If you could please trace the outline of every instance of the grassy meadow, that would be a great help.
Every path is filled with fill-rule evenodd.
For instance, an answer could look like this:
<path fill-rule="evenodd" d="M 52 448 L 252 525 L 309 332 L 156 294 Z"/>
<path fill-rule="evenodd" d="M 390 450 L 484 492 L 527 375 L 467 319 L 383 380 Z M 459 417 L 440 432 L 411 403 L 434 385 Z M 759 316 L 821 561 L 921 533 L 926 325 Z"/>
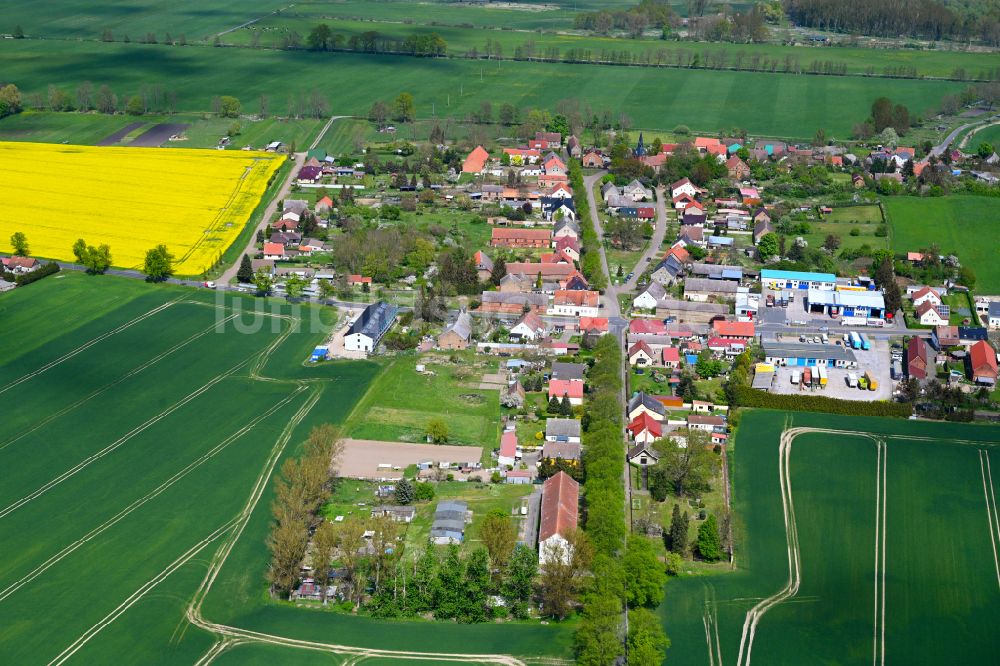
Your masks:
<path fill-rule="evenodd" d="M 491 367 L 467 353 L 458 353 L 461 363 L 451 363 L 445 355 L 436 360 L 424 356 L 420 360 L 430 373 L 420 374 L 415 369 L 417 359 L 413 356 L 402 356 L 392 360 L 359 402 L 346 426 L 348 436 L 359 439 L 424 442 L 428 420 L 437 417 L 443 418 L 449 426 L 449 444 L 467 445 L 492 449 L 499 445 L 499 408 L 498 391 L 477 388 L 483 372 L 496 372 L 495 364 Z"/>
<path fill-rule="evenodd" d="M 673 663 L 709 663 L 709 641 L 717 664 L 721 653 L 729 663 L 737 660 L 747 610 L 784 587 L 789 579 L 788 550 L 776 462 L 780 432 L 786 427 L 805 426 L 845 429 L 887 437 L 885 552 L 885 656 L 893 663 L 946 663 L 953 657 L 955 640 L 961 643 L 965 661 L 988 661 L 1000 648 L 1000 641 L 990 626 L 1000 607 L 989 528 L 983 521 L 985 509 L 978 449 L 988 448 L 990 461 L 1000 463 L 997 428 L 884 419 L 795 414 L 787 426 L 783 412 L 755 411 L 743 414 L 739 430 L 739 451 L 731 458 L 737 551 L 735 572 L 687 575 L 668 583 L 661 615 L 672 644 L 667 657 Z M 876 448 L 872 439 L 814 432 L 798 436 L 791 450 L 789 465 L 801 562 L 801 585 L 793 596 L 776 604 L 760 617 L 751 647 L 757 663 L 798 664 L 806 653 L 814 663 L 870 664 L 876 635 L 882 640 L 874 625 Z M 954 442 L 958 438 L 978 441 L 979 445 Z M 915 441 L 910 436 L 932 437 L 934 441 Z"/>
<path fill-rule="evenodd" d="M 522 107 L 553 107 L 558 100 L 577 99 L 597 110 L 628 113 L 634 127 L 668 129 L 683 123 L 697 131 L 714 132 L 745 126 L 751 133 L 779 137 L 810 137 L 821 126 L 832 136 L 847 136 L 853 124 L 867 116 L 872 99 L 884 94 L 918 112 L 936 106 L 943 95 L 961 90 L 961 84 L 953 82 L 797 75 L 517 62 L 485 63 L 460 59 L 430 59 L 365 55 L 87 42 L 61 42 L 55 50 L 50 42 L 7 40 L 0 43 L 0 58 L 5 62 L 5 76 L 28 93 L 45 91 L 50 83 L 72 92 L 83 81 L 109 85 L 119 94 L 134 94 L 142 85 L 158 85 L 177 94 L 178 111 L 206 111 L 214 94 L 235 94 L 252 111 L 261 93 L 269 96 L 274 110 L 291 94 L 307 94 L 315 89 L 327 95 L 334 114 L 364 116 L 375 99 L 391 99 L 404 90 L 414 93 L 417 117 L 446 116 L 463 117 L 485 101 L 507 101 Z"/>
<path fill-rule="evenodd" d="M 1000 246 L 995 240 L 1000 237 L 1000 203 L 996 198 L 959 195 L 938 198 L 890 197 L 883 200 L 890 225 L 892 249 L 898 253 L 920 250 L 936 243 L 944 254 L 955 253 L 963 264 L 971 267 L 977 276 L 975 291 L 986 294 L 1000 294 Z"/>

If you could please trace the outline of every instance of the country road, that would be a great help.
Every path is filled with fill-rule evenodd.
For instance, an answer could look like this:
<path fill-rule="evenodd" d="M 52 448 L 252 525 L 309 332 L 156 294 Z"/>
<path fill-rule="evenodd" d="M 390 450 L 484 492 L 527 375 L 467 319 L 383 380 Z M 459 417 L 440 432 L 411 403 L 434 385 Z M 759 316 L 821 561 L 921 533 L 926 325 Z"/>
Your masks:
<path fill-rule="evenodd" d="M 227 267 L 217 281 L 220 285 L 228 285 L 234 281 L 244 254 L 251 256 L 256 254 L 257 232 L 265 228 L 277 210 L 278 202 L 286 199 L 291 192 L 291 188 L 299 171 L 306 159 L 306 152 L 299 152 L 294 155 L 295 163 L 281 189 L 268 204 L 254 231 L 251 235 L 245 248 L 231 266 Z M 327 122 L 310 145 L 309 150 L 316 148 L 322 140 L 329 129 L 335 121 L 350 116 L 332 116 Z"/>

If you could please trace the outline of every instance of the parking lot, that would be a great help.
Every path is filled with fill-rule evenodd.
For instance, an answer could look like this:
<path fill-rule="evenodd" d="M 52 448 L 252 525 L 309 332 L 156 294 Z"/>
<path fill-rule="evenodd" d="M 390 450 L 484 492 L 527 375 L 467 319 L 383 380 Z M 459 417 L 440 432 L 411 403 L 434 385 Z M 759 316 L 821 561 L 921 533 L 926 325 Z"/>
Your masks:
<path fill-rule="evenodd" d="M 782 394 L 813 393 L 834 398 L 852 400 L 891 400 L 894 384 L 890 375 L 891 360 L 889 350 L 889 343 L 887 339 L 876 340 L 869 336 L 872 344 L 869 351 L 853 350 L 859 367 L 852 369 L 828 367 L 828 383 L 826 387 L 805 388 L 798 384 L 792 384 L 791 379 L 794 372 L 800 372 L 805 368 L 789 366 L 776 368 L 775 377 L 771 387 L 772 392 Z M 849 387 L 847 378 L 850 371 L 859 377 L 867 370 L 878 380 L 878 389 L 874 391 L 864 390 L 857 387 Z M 831 338 L 831 344 L 836 341 Z"/>

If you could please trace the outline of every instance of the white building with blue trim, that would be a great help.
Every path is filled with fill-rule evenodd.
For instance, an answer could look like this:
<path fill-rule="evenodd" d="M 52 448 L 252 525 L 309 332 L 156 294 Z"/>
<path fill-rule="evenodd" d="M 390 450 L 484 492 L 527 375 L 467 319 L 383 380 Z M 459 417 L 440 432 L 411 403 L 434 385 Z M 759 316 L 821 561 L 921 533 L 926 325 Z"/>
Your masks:
<path fill-rule="evenodd" d="M 833 291 L 837 283 L 835 274 L 810 272 L 761 269 L 761 282 L 763 287 L 774 290 L 793 289 L 800 290 L 817 289 Z"/>

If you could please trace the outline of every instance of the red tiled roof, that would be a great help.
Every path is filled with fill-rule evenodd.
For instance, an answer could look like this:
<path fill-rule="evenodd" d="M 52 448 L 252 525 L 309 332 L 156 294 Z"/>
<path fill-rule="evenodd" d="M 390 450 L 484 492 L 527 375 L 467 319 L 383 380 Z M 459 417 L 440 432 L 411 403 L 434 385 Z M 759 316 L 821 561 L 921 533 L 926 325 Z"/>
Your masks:
<path fill-rule="evenodd" d="M 546 277 L 553 277 L 562 278 L 570 276 L 576 270 L 574 266 L 570 264 L 546 264 L 530 262 L 513 262 L 506 265 L 508 274 L 523 274 L 531 278 L 535 278 L 540 272 L 544 278 Z"/>
<path fill-rule="evenodd" d="M 660 422 L 655 419 L 647 412 L 643 411 L 628 425 L 627 429 L 631 432 L 634 438 L 644 431 L 647 431 L 655 437 L 660 437 L 662 434 L 662 426 Z"/>
<path fill-rule="evenodd" d="M 597 307 L 599 302 L 599 292 L 595 291 L 573 290 L 557 290 L 554 295 L 553 305 L 572 305 L 582 307 Z"/>
<path fill-rule="evenodd" d="M 643 319 L 634 319 L 630 321 L 629 332 L 636 334 L 662 334 L 667 330 L 665 325 L 661 320 Z"/>
<path fill-rule="evenodd" d="M 548 229 L 503 228 L 495 226 L 492 230 L 492 240 L 524 239 L 533 240 L 547 240 L 551 239 L 552 232 Z"/>
<path fill-rule="evenodd" d="M 559 380 L 555 379 L 549 381 L 549 398 L 555 397 L 560 400 L 565 394 L 570 398 L 583 398 L 583 393 L 584 383 L 580 381 L 570 380 Z"/>
<path fill-rule="evenodd" d="M 541 505 L 541 520 L 538 538 L 541 543 L 556 534 L 565 535 L 571 530 L 577 527 L 578 518 L 579 484 L 564 472 L 560 471 L 545 481 L 542 488 L 543 493 Z"/>
<path fill-rule="evenodd" d="M 664 363 L 671 362 L 679 362 L 679 350 L 675 347 L 664 347 L 662 350 L 662 357 Z"/>
<path fill-rule="evenodd" d="M 640 351 L 644 352 L 650 359 L 654 359 L 655 357 L 651 349 L 646 342 L 640 340 L 631 345 L 628 351 L 628 356 L 630 358 Z"/>
<path fill-rule="evenodd" d="M 284 247 L 281 243 L 277 243 L 265 242 L 263 246 L 263 255 L 284 255 Z"/>
<path fill-rule="evenodd" d="M 609 323 L 608 318 L 598 317 L 580 317 L 579 324 L 579 329 L 582 331 L 594 331 L 592 330 L 607 332 Z"/>
<path fill-rule="evenodd" d="M 988 376 L 995 379 L 998 375 L 998 366 L 996 352 L 985 340 L 981 340 L 971 346 L 969 350 L 971 367 L 974 376 Z"/>
<path fill-rule="evenodd" d="M 465 173 L 479 173 L 484 167 L 489 158 L 489 154 L 482 146 L 478 146 L 471 151 L 464 161 L 462 171 Z"/>
<path fill-rule="evenodd" d="M 713 324 L 713 330 L 721 337 L 729 337 L 752 338 L 755 334 L 755 327 L 753 322 L 733 322 L 721 320 L 716 320 Z"/>
<path fill-rule="evenodd" d="M 516 456 L 517 438 L 515 431 L 507 431 L 502 434 L 499 455 L 505 457 L 512 457 Z"/>

